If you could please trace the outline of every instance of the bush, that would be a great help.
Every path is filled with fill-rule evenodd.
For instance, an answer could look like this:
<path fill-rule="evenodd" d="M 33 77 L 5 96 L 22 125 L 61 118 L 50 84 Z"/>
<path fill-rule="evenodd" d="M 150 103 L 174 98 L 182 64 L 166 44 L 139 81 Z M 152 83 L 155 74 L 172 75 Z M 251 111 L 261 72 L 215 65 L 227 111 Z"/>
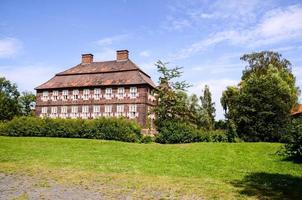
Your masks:
<path fill-rule="evenodd" d="M 143 136 L 141 140 L 141 143 L 147 143 L 145 144 L 150 143 L 154 142 L 154 137 L 152 137 L 148 135 L 147 136 Z"/>
<path fill-rule="evenodd" d="M 156 137 L 155 141 L 159 143 L 164 143 L 162 144 L 169 143 L 183 143 L 198 142 L 200 141 L 199 134 L 199 130 L 192 126 L 183 122 L 175 121 L 165 121 L 164 123 L 163 121 L 161 128 L 159 129 L 159 133 Z"/>
<path fill-rule="evenodd" d="M 51 119 L 49 118 L 45 119 L 33 117 L 17 117 L 12 120 L 4 124 L 0 124 L 0 135 L 17 136 L 40 136 L 55 137 L 78 138 L 90 138 L 111 140 L 115 140 L 129 142 L 135 142 L 140 141 L 141 136 L 140 131 L 141 130 L 139 126 L 136 122 L 132 121 L 122 118 L 100 118 L 91 120 L 73 119 Z"/>
<path fill-rule="evenodd" d="M 287 144 L 285 144 L 286 153 L 291 157 L 299 159 L 302 159 L 302 120 L 301 118 L 299 119 L 293 119 L 291 126 L 289 127 L 289 131 L 287 140 Z"/>
<path fill-rule="evenodd" d="M 225 130 L 211 130 L 213 131 L 202 130 L 198 129 L 191 125 L 182 122 L 176 121 L 167 121 L 169 122 L 164 122 L 163 125 L 159 131 L 159 133 L 156 137 L 155 141 L 159 143 L 181 143 L 202 142 L 227 142 L 229 141 L 227 133 Z"/>

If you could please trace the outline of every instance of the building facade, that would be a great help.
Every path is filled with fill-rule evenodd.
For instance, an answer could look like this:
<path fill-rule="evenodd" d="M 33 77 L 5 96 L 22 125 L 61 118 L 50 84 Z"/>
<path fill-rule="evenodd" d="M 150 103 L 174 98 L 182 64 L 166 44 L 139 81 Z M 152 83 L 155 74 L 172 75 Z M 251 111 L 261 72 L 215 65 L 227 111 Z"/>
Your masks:
<path fill-rule="evenodd" d="M 36 115 L 41 117 L 60 118 L 78 118 L 89 119 L 101 117 L 124 117 L 136 120 L 142 127 L 149 128 L 153 126 L 154 115 L 148 113 L 156 103 L 155 98 L 153 94 L 155 86 L 149 75 L 144 72 L 135 64 L 129 58 L 129 54 L 127 50 L 118 50 L 116 56 L 116 60 L 100 62 L 93 62 L 93 54 L 83 54 L 81 63 L 65 71 L 58 73 L 50 80 L 35 88 L 37 92 L 36 105 Z"/>

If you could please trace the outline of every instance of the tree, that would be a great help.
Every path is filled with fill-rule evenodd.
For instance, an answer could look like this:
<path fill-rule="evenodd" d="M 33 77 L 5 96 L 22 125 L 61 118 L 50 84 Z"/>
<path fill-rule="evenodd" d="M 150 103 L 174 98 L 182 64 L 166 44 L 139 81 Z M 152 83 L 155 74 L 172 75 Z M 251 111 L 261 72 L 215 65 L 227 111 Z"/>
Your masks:
<path fill-rule="evenodd" d="M 207 122 L 206 127 L 208 129 L 212 129 L 214 128 L 215 118 L 215 112 L 216 110 L 214 105 L 216 104 L 212 102 L 212 96 L 208 85 L 205 85 L 205 87 L 203 91 L 203 95 L 200 98 L 201 102 L 201 106 L 206 116 L 203 117 L 205 117 Z"/>
<path fill-rule="evenodd" d="M 247 54 L 241 57 L 241 59 L 248 62 L 248 65 L 244 71 L 240 82 L 237 87 L 228 87 L 226 91 L 224 91 L 221 100 L 221 102 L 226 114 L 227 121 L 233 123 L 237 129 L 237 134 L 243 139 L 247 141 L 279 141 L 287 126 L 290 121 L 290 111 L 296 103 L 299 91 L 295 84 L 295 78 L 291 71 L 291 66 L 290 62 L 282 58 L 280 54 L 273 52 L 260 52 L 258 53 Z"/>
<path fill-rule="evenodd" d="M 0 77 L 0 121 L 6 120 L 10 120 L 11 119 L 15 116 L 20 114 L 20 107 L 18 101 L 20 94 L 17 89 L 17 87 L 16 85 L 11 83 L 3 77 Z"/>
<path fill-rule="evenodd" d="M 31 116 L 35 115 L 33 113 L 33 108 L 36 98 L 36 97 L 33 93 L 29 92 L 22 92 L 22 94 L 19 98 L 19 102 L 21 109 L 22 116 L 23 115 L 27 116 Z"/>
<path fill-rule="evenodd" d="M 175 78 L 179 78 L 183 72 L 180 72 L 181 67 L 177 67 L 170 69 L 166 68 L 166 63 L 159 61 L 155 64 L 157 67 L 158 71 L 161 75 L 159 79 L 159 85 L 155 91 L 155 95 L 157 99 L 157 106 L 153 110 L 156 116 L 155 124 L 159 130 L 162 127 L 166 121 L 173 120 L 185 121 L 189 115 L 189 111 L 188 107 L 186 103 L 187 96 L 185 90 L 190 86 L 184 81 L 174 81 Z"/>

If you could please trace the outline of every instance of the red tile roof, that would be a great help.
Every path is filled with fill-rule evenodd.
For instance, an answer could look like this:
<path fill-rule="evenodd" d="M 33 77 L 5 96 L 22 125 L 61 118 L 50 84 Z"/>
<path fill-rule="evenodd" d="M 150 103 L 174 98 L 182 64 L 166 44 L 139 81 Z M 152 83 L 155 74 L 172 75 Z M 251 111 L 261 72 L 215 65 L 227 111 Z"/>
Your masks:
<path fill-rule="evenodd" d="M 149 75 L 144 72 L 136 65 L 130 60 L 121 61 L 117 61 L 113 61 L 97 62 L 93 62 L 89 64 L 80 64 L 65 71 L 61 72 L 57 74 L 51 79 L 45 83 L 35 88 L 36 90 L 45 89 L 63 88 L 76 87 L 99 86 L 122 85 L 128 85 L 145 84 L 149 85 L 154 88 L 155 86 Z"/>
<path fill-rule="evenodd" d="M 302 114 L 302 104 L 299 104 L 297 105 L 292 109 L 291 114 L 292 116 L 300 114 Z"/>

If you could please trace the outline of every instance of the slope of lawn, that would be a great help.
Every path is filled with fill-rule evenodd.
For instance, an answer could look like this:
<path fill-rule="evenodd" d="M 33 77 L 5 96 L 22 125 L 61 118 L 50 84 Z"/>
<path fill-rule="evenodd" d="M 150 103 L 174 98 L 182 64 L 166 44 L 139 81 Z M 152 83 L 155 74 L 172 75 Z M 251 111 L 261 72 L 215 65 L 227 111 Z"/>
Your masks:
<path fill-rule="evenodd" d="M 207 198 L 225 198 L 229 199 L 246 198 L 272 198 L 276 199 L 297 198 L 302 196 L 302 164 L 291 162 L 276 154 L 282 144 L 270 143 L 201 143 L 172 145 L 148 144 L 139 144 L 108 141 L 79 139 L 12 137 L 0 137 L 0 172 L 9 173 L 25 173 L 35 176 L 47 176 L 59 181 L 92 183 L 96 182 L 111 185 L 117 184 L 121 187 L 131 188 L 138 192 L 138 196 L 146 190 L 158 190 L 167 193 L 167 198 L 172 197 L 191 196 Z"/>

